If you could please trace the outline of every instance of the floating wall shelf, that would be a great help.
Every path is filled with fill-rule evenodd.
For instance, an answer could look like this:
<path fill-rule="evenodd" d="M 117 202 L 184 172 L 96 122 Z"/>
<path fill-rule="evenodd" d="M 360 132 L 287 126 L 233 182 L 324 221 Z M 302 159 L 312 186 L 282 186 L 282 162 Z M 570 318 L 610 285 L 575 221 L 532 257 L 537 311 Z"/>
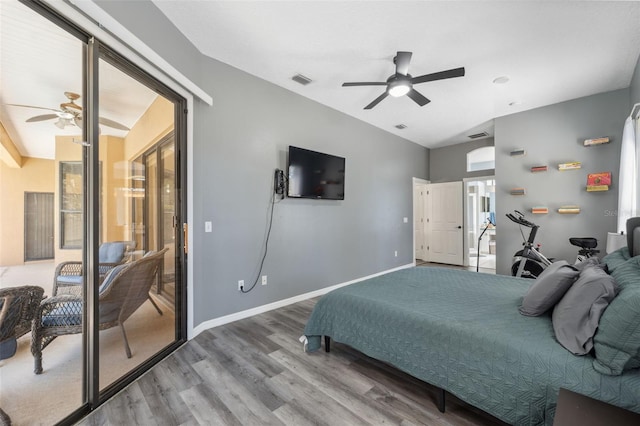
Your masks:
<path fill-rule="evenodd" d="M 580 207 L 578 206 L 560 206 L 562 207 L 558 208 L 558 213 L 563 214 L 579 214 L 580 212 Z"/>
<path fill-rule="evenodd" d="M 548 214 L 548 209 L 547 207 L 537 206 L 531 208 L 531 213 L 534 214 Z"/>
<path fill-rule="evenodd" d="M 581 162 L 569 162 L 567 163 L 562 163 L 558 165 L 558 170 L 560 171 L 564 171 L 580 169 L 581 167 Z"/>
<path fill-rule="evenodd" d="M 590 185 L 586 187 L 587 192 L 593 192 L 608 191 L 609 189 L 609 185 Z"/>
<path fill-rule="evenodd" d="M 510 190 L 510 194 L 512 195 L 519 196 L 527 194 L 525 188 L 513 188 Z"/>
<path fill-rule="evenodd" d="M 525 156 L 526 154 L 526 150 L 522 149 L 517 149 L 510 152 L 510 154 L 511 157 L 518 157 Z"/>
<path fill-rule="evenodd" d="M 611 141 L 609 137 L 600 137 L 602 138 L 586 139 L 584 142 L 584 146 L 593 146 L 598 145 L 607 144 Z"/>
<path fill-rule="evenodd" d="M 544 165 L 545 166 L 535 166 L 531 167 L 531 171 L 532 173 L 541 172 L 545 172 L 548 170 L 548 166 Z"/>

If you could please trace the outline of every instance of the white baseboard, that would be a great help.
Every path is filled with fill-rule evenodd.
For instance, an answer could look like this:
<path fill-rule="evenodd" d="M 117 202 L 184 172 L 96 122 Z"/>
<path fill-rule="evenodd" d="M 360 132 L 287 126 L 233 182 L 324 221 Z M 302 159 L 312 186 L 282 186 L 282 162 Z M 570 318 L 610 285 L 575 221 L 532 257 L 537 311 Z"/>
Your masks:
<path fill-rule="evenodd" d="M 275 302 L 253 308 L 203 322 L 193 328 L 193 332 L 189 339 L 192 339 L 205 330 L 263 313 L 295 303 L 325 294 L 335 289 L 359 282 L 368 279 L 415 266 L 415 260 L 414 262 L 374 274 L 331 286 Z"/>

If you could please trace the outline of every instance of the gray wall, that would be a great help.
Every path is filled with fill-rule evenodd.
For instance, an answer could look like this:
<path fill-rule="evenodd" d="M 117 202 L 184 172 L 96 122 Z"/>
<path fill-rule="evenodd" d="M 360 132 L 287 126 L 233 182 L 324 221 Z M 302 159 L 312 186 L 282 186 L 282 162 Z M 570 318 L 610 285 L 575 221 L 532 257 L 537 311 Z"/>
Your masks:
<path fill-rule="evenodd" d="M 486 176 L 490 176 L 494 174 L 494 169 L 471 172 L 466 172 L 467 162 L 467 153 L 478 148 L 494 145 L 494 138 L 488 138 L 444 147 L 431 149 L 429 165 L 430 174 L 429 179 L 433 183 L 460 181 L 466 178 Z"/>
<path fill-rule="evenodd" d="M 517 225 L 506 219 L 505 214 L 516 209 L 526 214 L 528 218 L 541 226 L 537 239 L 546 255 L 574 262 L 578 249 L 570 245 L 567 239 L 571 236 L 593 236 L 599 240 L 599 248 L 604 253 L 607 232 L 616 230 L 617 189 L 617 176 L 621 138 L 624 122 L 629 113 L 629 89 L 624 89 L 569 101 L 495 119 L 497 222 L 497 273 L 509 275 L 512 254 L 521 249 L 522 240 Z M 608 192 L 586 192 L 587 173 L 612 171 L 612 186 Z M 603 146 L 583 147 L 583 139 L 607 136 L 613 141 Z M 557 213 L 558 206 L 572 204 L 579 205 L 582 209 L 579 215 L 564 215 Z M 578 170 L 559 172 L 557 168 L 558 163 L 581 160 L 582 168 Z M 531 215 L 530 208 L 538 205 L 549 207 L 548 215 Z M 508 191 L 513 187 L 526 187 L 526 196 L 511 196 Z M 523 147 L 528 153 L 523 157 L 509 157 L 509 151 Z M 548 165 L 548 172 L 531 173 L 529 168 L 536 165 Z"/>
<path fill-rule="evenodd" d="M 407 264 L 413 262 L 412 197 L 412 177 L 428 179 L 429 150 L 200 54 L 188 68 L 180 60 L 180 49 L 191 50 L 179 36 L 168 43 L 154 43 L 150 38 L 175 34 L 175 29 L 162 19 L 157 19 L 157 8 L 148 2 L 136 2 L 134 7 L 113 7 L 113 2 L 106 2 L 105 9 L 115 14 L 133 33 L 151 45 L 177 68 L 184 71 L 215 99 L 212 107 L 196 101 L 194 115 L 194 240 L 191 244 L 191 260 L 194 266 L 194 324 Z M 268 275 L 268 286 L 258 284 L 253 292 L 245 296 L 237 291 L 237 280 L 244 279 L 247 286 L 255 279 L 264 244 L 274 169 L 286 169 L 286 155 L 289 144 L 346 158 L 345 201 L 285 199 L 275 204 L 273 227 L 263 274 Z M 204 221 L 213 221 L 213 233 L 204 233 Z"/>
<path fill-rule="evenodd" d="M 174 67 L 194 82 L 200 81 L 200 59 L 202 55 L 156 6 L 148 0 L 93 0 L 96 4 L 108 13 L 145 43 Z"/>
<path fill-rule="evenodd" d="M 630 89 L 630 95 L 631 105 L 636 103 L 640 103 L 640 56 L 636 65 L 634 74 L 631 82 Z"/>
<path fill-rule="evenodd" d="M 203 89 L 212 94 L 215 106 L 196 108 L 194 156 L 195 186 L 194 215 L 196 229 L 202 228 L 204 220 L 212 220 L 214 232 L 210 234 L 196 233 L 193 254 L 196 288 L 196 323 L 212 318 L 326 287 L 412 262 L 412 177 L 428 178 L 428 150 L 214 60 L 203 59 L 203 73 L 212 77 L 203 82 Z M 285 199 L 275 205 L 272 235 L 263 273 L 269 276 L 267 287 L 258 286 L 250 295 L 240 295 L 236 289 L 238 279 L 252 280 L 261 256 L 274 169 L 285 169 L 288 144 L 346 157 L 345 201 Z"/>

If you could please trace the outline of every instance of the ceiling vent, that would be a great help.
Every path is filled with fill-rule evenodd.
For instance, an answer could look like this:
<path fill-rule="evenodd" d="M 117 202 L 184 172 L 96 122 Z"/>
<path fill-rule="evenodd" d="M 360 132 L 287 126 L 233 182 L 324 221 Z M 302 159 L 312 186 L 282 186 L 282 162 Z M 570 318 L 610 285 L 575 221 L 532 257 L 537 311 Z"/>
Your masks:
<path fill-rule="evenodd" d="M 407 126 L 403 124 L 399 124 L 394 126 L 398 129 L 405 129 Z"/>
<path fill-rule="evenodd" d="M 297 74 L 292 77 L 292 80 L 303 85 L 306 85 L 312 82 L 312 80 L 305 76 L 300 74 Z"/>
<path fill-rule="evenodd" d="M 486 132 L 482 132 L 474 134 L 467 136 L 471 139 L 477 139 L 489 136 L 490 135 Z"/>

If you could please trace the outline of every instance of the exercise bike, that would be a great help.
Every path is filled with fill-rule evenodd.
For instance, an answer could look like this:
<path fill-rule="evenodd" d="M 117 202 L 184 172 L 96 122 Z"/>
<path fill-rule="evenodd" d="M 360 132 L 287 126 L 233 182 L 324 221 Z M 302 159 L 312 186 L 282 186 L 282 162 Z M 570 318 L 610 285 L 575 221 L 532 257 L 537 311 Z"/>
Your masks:
<path fill-rule="evenodd" d="M 539 226 L 525 219 L 524 214 L 514 209 L 514 214 L 508 213 L 505 215 L 513 222 L 531 229 L 529 236 L 526 240 L 520 226 L 520 230 L 524 240 L 523 244 L 524 248 L 515 253 L 511 270 L 513 276 L 534 279 L 538 277 L 554 260 L 553 258 L 548 258 L 541 253 L 538 245 L 534 247 L 535 239 Z M 600 251 L 595 249 L 597 246 L 597 239 L 590 237 L 571 237 L 569 240 L 571 244 L 580 248 L 575 264 L 594 256 Z"/>

